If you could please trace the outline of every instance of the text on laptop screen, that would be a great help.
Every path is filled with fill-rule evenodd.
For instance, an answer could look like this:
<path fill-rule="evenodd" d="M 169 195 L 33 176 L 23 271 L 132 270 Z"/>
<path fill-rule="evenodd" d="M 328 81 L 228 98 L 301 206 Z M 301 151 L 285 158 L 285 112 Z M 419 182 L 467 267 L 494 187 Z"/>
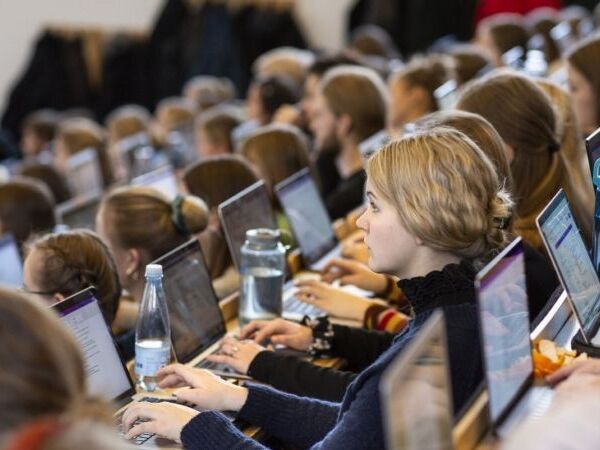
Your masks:
<path fill-rule="evenodd" d="M 566 197 L 564 193 L 560 193 L 553 201 L 549 208 L 540 219 L 540 227 L 548 247 L 549 252 L 556 266 L 565 289 L 568 294 L 587 335 L 591 334 L 600 303 L 598 299 L 600 292 L 600 283 L 592 262 L 577 226 Z"/>
<path fill-rule="evenodd" d="M 297 175 L 290 181 L 286 181 L 277 187 L 277 195 L 293 230 L 304 257 L 311 263 L 316 261 L 327 252 L 337 245 L 329 217 L 316 186 L 310 174 L 306 170 Z"/>
<path fill-rule="evenodd" d="M 175 198 L 178 192 L 177 179 L 173 171 L 170 167 L 164 167 L 135 178 L 131 181 L 131 185 L 136 186 L 136 185 L 154 188 L 166 196 L 171 200 Z"/>
<path fill-rule="evenodd" d="M 395 450 L 416 450 L 425 449 L 448 450 L 453 449 L 452 434 L 452 398 L 449 377 L 447 351 L 445 340 L 445 326 L 440 314 L 435 320 L 430 319 L 427 329 L 421 330 L 419 337 L 404 351 L 386 371 L 382 380 L 382 392 L 385 414 L 387 448 Z"/>
<path fill-rule="evenodd" d="M 113 400 L 117 399 L 132 387 L 114 343 L 108 327 L 100 309 L 98 302 L 91 292 L 64 309 L 58 310 L 62 321 L 72 332 L 79 343 L 84 357 L 88 388 L 91 395 L 99 396 Z"/>
<path fill-rule="evenodd" d="M 477 291 L 479 300 L 484 357 L 488 386 L 490 418 L 495 422 L 515 397 L 532 373 L 532 364 L 529 329 L 529 319 L 524 267 L 523 244 L 519 241 L 483 270 L 484 275 L 478 275 Z"/>
<path fill-rule="evenodd" d="M 226 330 L 216 296 L 212 288 L 211 279 L 206 267 L 199 245 L 197 241 L 191 241 L 154 262 L 163 266 L 164 280 L 164 287 L 168 306 L 173 346 L 178 360 L 183 363 L 188 362 L 199 353 L 211 345 L 224 335 Z"/>
<path fill-rule="evenodd" d="M 7 234 L 0 239 L 0 283 L 6 284 L 15 287 L 21 287 L 23 283 L 23 270 L 22 263 L 18 247 L 13 237 Z"/>
<path fill-rule="evenodd" d="M 273 213 L 270 199 L 265 185 L 262 182 L 258 182 L 238 194 L 229 200 L 220 205 L 220 215 L 231 255 L 236 268 L 240 269 L 241 252 L 241 248 L 246 239 L 246 231 L 251 229 L 262 228 L 276 229 L 277 225 Z"/>

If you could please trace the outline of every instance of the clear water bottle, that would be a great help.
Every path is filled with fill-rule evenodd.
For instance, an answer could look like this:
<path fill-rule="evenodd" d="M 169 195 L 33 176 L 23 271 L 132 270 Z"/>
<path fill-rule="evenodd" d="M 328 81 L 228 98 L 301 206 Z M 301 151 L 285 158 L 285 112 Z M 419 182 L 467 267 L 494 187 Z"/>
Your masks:
<path fill-rule="evenodd" d="M 261 228 L 246 231 L 246 240 L 241 249 L 241 284 L 239 306 L 239 318 L 240 326 L 244 326 L 252 320 L 270 319 L 281 316 L 282 310 L 282 298 L 285 264 L 285 249 L 280 240 L 280 234 L 278 230 Z"/>
<path fill-rule="evenodd" d="M 156 390 L 156 374 L 157 370 L 170 362 L 171 349 L 170 330 L 170 325 L 164 289 L 162 283 L 162 265 L 151 264 L 146 266 L 145 274 L 146 282 L 140 307 L 136 329 L 135 348 L 135 371 L 138 386 L 143 390 L 152 391 Z"/>

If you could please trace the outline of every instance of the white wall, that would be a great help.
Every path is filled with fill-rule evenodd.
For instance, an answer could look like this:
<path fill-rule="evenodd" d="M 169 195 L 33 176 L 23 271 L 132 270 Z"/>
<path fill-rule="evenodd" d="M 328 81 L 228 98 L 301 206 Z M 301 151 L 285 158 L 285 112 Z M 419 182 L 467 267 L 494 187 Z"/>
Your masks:
<path fill-rule="evenodd" d="M 0 0 L 0 69 L 0 111 L 4 110 L 6 101 L 11 87 L 25 68 L 31 54 L 32 46 L 41 30 L 48 24 L 84 25 L 106 27 L 110 29 L 126 28 L 145 29 L 149 28 L 163 0 Z"/>

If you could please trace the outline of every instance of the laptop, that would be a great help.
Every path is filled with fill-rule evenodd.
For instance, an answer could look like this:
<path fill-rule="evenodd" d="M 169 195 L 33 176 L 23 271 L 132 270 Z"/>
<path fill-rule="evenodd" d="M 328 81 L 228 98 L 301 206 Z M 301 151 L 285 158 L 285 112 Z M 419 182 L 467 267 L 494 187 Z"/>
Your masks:
<path fill-rule="evenodd" d="M 457 100 L 458 96 L 458 86 L 456 80 L 449 80 L 444 83 L 434 90 L 434 96 L 437 102 L 439 110 L 449 110 L 453 108 Z"/>
<path fill-rule="evenodd" d="M 0 283 L 19 288 L 23 286 L 23 266 L 18 246 L 12 234 L 8 233 L 1 236 L 0 239 Z"/>
<path fill-rule="evenodd" d="M 525 53 L 522 47 L 516 46 L 503 53 L 501 57 L 503 64 L 506 66 L 516 70 L 522 70 L 523 68 Z"/>
<path fill-rule="evenodd" d="M 590 135 L 585 139 L 585 144 L 587 152 L 588 160 L 590 168 L 590 172 L 593 176 L 594 172 L 593 168 L 597 160 L 600 159 L 600 128 L 598 128 Z"/>
<path fill-rule="evenodd" d="M 564 190 L 559 191 L 537 218 L 537 225 L 547 250 L 549 254 L 581 329 L 581 334 L 585 343 L 600 347 L 600 333 L 598 333 L 600 313 L 600 281 L 569 206 Z"/>
<path fill-rule="evenodd" d="M 488 395 L 488 410 L 492 429 L 498 436 L 506 436 L 521 423 L 543 415 L 551 403 L 553 391 L 547 386 L 534 385 L 534 368 L 531 354 L 530 327 L 525 278 L 524 250 L 521 238 L 517 238 L 476 275 L 475 285 L 479 308 L 483 356 Z"/>
<path fill-rule="evenodd" d="M 379 150 L 390 142 L 391 138 L 387 130 L 381 130 L 366 139 L 359 144 L 359 150 L 362 156 L 365 160 L 367 159 Z"/>
<path fill-rule="evenodd" d="M 384 372 L 380 386 L 386 447 L 391 450 L 420 450 L 424 449 L 449 450 L 453 448 L 452 430 L 453 424 L 451 383 L 444 317 L 442 311 L 436 311 L 429 319 L 417 336 Z"/>
<path fill-rule="evenodd" d="M 71 229 L 83 228 L 93 230 L 95 229 L 95 222 L 97 213 L 102 197 L 101 191 L 91 192 L 85 194 L 79 195 L 67 201 L 60 204 L 56 207 L 56 212 L 58 223 L 65 225 Z"/>
<path fill-rule="evenodd" d="M 275 192 L 286 215 L 299 246 L 304 260 L 305 266 L 312 270 L 320 272 L 330 259 L 341 254 L 341 249 L 335 236 L 329 216 L 321 198 L 319 191 L 307 167 L 275 186 Z"/>
<path fill-rule="evenodd" d="M 554 26 L 550 31 L 550 36 L 557 46 L 562 56 L 572 45 L 576 43 L 576 39 L 573 33 L 572 27 L 568 21 L 563 21 Z"/>
<path fill-rule="evenodd" d="M 216 352 L 219 342 L 226 334 L 226 327 L 219 305 L 219 301 L 213 289 L 210 275 L 206 266 L 203 254 L 199 243 L 195 238 L 156 259 L 152 264 L 160 264 L 163 268 L 163 281 L 167 302 L 171 327 L 171 337 L 174 351 L 177 361 L 184 364 L 190 363 L 194 366 L 218 371 L 232 372 L 227 366 L 215 364 L 204 359 L 208 354 Z"/>
<path fill-rule="evenodd" d="M 120 418 L 126 407 L 133 401 L 168 401 L 168 397 L 136 395 L 135 387 L 115 344 L 109 327 L 103 316 L 93 288 L 90 287 L 50 307 L 59 315 L 64 325 L 71 331 L 80 345 L 83 354 L 86 373 L 88 391 L 90 395 L 102 397 L 113 402 L 119 408 L 114 417 L 120 422 Z M 177 448 L 176 443 L 145 433 L 130 442 L 145 448 Z"/>
<path fill-rule="evenodd" d="M 92 148 L 87 148 L 69 157 L 67 161 L 67 165 L 68 181 L 74 195 L 84 195 L 92 193 L 102 192 L 103 188 L 103 184 L 102 173 L 100 167 L 96 150 Z"/>
<path fill-rule="evenodd" d="M 241 264 L 241 248 L 246 239 L 246 230 L 258 228 L 269 228 L 274 229 L 278 228 L 271 204 L 271 200 L 264 181 L 258 181 L 219 205 L 218 210 L 223 232 L 235 267 L 239 272 Z M 289 270 L 285 270 L 288 279 L 283 288 L 283 316 L 293 320 L 301 320 L 304 315 L 315 316 L 322 315 L 323 311 L 311 305 L 299 301 L 294 295 L 296 291 L 292 281 L 289 277 Z"/>
<path fill-rule="evenodd" d="M 171 166 L 167 165 L 147 173 L 134 178 L 130 181 L 132 186 L 144 186 L 153 188 L 164 194 L 171 201 L 178 195 L 178 185 L 176 176 Z"/>

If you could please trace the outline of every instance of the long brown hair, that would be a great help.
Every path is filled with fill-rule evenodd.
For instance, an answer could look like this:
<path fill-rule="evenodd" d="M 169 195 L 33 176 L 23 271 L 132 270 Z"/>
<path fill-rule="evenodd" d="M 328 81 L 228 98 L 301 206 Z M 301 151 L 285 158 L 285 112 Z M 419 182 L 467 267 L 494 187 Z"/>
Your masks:
<path fill-rule="evenodd" d="M 63 203 L 71 198 L 71 194 L 70 189 L 65 179 L 54 166 L 47 164 L 34 162 L 36 163 L 26 163 L 20 170 L 20 174 L 23 176 L 36 179 L 45 184 L 51 191 L 57 204 Z"/>
<path fill-rule="evenodd" d="M 0 287 L 0 381 L 0 436 L 6 435 L 29 421 L 52 415 L 82 419 L 87 416 L 102 416 L 106 418 L 106 410 L 98 403 L 88 400 L 86 390 L 86 376 L 82 354 L 78 345 L 72 336 L 62 325 L 57 317 L 49 310 L 23 294 Z"/>
<path fill-rule="evenodd" d="M 109 193 L 103 198 L 98 212 L 99 218 L 103 221 L 110 242 L 123 249 L 141 249 L 145 265 L 146 264 L 185 242 L 194 234 L 201 232 L 206 227 L 208 219 L 208 209 L 205 203 L 200 198 L 192 196 L 181 196 L 173 202 L 169 201 L 164 195 L 155 189 L 147 187 L 136 186 L 119 188 Z"/>
<path fill-rule="evenodd" d="M 556 120 L 552 105 L 546 94 L 528 77 L 510 71 L 500 70 L 474 82 L 466 88 L 458 100 L 457 108 L 465 110 L 481 115 L 491 123 L 503 139 L 514 150 L 514 158 L 510 164 L 514 183 L 513 193 L 518 204 L 517 213 L 521 215 L 528 198 L 540 184 L 541 180 L 545 177 L 556 156 L 555 152 L 559 149 L 556 133 Z"/>
<path fill-rule="evenodd" d="M 39 290 L 68 297 L 89 286 L 95 286 L 97 295 L 103 315 L 110 325 L 113 321 L 118 309 L 121 290 L 116 264 L 111 252 L 98 235 L 91 231 L 82 229 L 50 234 L 32 240 L 26 244 L 26 257 L 30 255 L 33 250 L 38 251 L 43 261 L 39 268 L 32 275 Z"/>

